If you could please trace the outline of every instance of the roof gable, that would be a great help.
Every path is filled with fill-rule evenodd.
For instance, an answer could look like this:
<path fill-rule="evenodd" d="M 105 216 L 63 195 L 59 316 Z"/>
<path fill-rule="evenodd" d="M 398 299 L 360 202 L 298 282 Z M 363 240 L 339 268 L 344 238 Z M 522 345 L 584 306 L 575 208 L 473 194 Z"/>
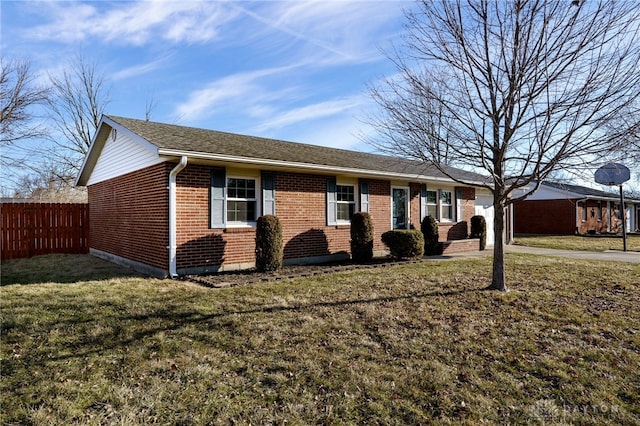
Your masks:
<path fill-rule="evenodd" d="M 166 161 L 157 154 L 157 147 L 137 135 L 121 125 L 111 120 L 107 117 L 103 117 L 100 123 L 75 184 L 78 185 L 89 185 Z"/>

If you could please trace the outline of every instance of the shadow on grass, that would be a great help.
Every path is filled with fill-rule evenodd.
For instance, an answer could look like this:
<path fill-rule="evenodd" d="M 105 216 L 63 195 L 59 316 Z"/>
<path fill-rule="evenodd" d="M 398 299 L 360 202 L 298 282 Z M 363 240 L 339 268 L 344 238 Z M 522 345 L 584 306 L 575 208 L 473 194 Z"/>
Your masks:
<path fill-rule="evenodd" d="M 120 325 L 100 335 L 87 339 L 86 335 L 81 341 L 65 341 L 63 347 L 58 347 L 54 352 L 60 354 L 56 356 L 39 357 L 47 362 L 81 358 L 128 346 L 166 332 L 175 332 L 193 325 L 200 325 L 208 329 L 217 328 L 229 328 L 232 333 L 235 322 L 224 320 L 239 316 L 264 314 L 268 315 L 291 312 L 303 314 L 318 308 L 340 308 L 371 304 L 381 304 L 406 300 L 431 298 L 436 297 L 450 297 L 467 293 L 483 292 L 482 288 L 445 291 L 436 291 L 412 293 L 404 295 L 329 301 L 324 301 L 288 306 L 264 306 L 253 309 L 229 311 L 210 314 L 203 314 L 198 312 L 160 311 L 137 315 L 119 316 L 117 322 L 122 324 L 131 321 L 141 324 L 151 324 L 160 320 L 162 326 L 152 327 L 136 332 L 124 338 Z M 194 335 L 189 335 L 190 339 L 200 340 Z M 57 325 L 65 321 L 58 320 Z M 50 347 L 47 352 L 52 352 Z"/>
<path fill-rule="evenodd" d="M 16 259 L 3 261 L 1 266 L 0 285 L 4 286 L 17 284 L 24 285 L 50 283 L 58 283 L 65 284 L 88 281 L 142 276 L 133 271 L 87 254 L 49 254 L 23 259 Z"/>

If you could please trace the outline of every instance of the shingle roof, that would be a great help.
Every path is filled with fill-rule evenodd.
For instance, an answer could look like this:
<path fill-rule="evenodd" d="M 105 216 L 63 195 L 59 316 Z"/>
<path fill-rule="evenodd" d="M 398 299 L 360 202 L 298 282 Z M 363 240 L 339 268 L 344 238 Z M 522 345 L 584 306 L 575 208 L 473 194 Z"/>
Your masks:
<path fill-rule="evenodd" d="M 545 181 L 544 185 L 558 189 L 587 197 L 601 198 L 612 199 L 619 199 L 619 193 L 613 192 L 615 191 L 610 192 L 599 190 L 577 185 L 569 184 L 561 182 Z"/>
<path fill-rule="evenodd" d="M 375 171 L 413 175 L 439 179 L 449 179 L 446 175 L 440 171 L 432 164 L 408 159 L 320 146 L 203 129 L 114 116 L 107 116 L 157 147 L 160 151 L 167 150 L 189 153 L 214 154 L 251 159 L 269 160 L 370 171 Z M 458 169 L 450 168 L 452 175 L 459 179 L 474 182 L 481 182 L 487 179 L 481 175 Z"/>

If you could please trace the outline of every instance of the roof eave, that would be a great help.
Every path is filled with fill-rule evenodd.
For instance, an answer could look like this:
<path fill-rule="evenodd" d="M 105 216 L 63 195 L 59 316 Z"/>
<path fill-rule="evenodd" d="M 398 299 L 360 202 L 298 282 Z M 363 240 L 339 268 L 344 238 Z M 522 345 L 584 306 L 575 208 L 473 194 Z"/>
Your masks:
<path fill-rule="evenodd" d="M 265 166 L 288 169 L 303 170 L 329 173 L 333 174 L 337 173 L 341 174 L 406 180 L 437 181 L 450 183 L 455 181 L 447 177 L 437 177 L 418 174 L 392 172 L 368 169 L 351 168 L 318 164 L 287 161 L 249 157 L 215 154 L 203 152 L 187 151 L 164 148 L 158 148 L 158 155 L 163 156 L 179 158 L 185 155 L 191 159 L 196 159 L 248 165 Z M 484 185 L 480 182 L 471 182 L 479 186 Z"/>

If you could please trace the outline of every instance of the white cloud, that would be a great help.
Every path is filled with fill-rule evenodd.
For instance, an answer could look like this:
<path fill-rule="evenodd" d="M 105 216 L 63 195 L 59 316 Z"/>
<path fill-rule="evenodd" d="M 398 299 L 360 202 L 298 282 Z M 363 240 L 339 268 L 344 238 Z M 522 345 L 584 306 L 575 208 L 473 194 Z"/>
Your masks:
<path fill-rule="evenodd" d="M 222 109 L 237 109 L 243 112 L 252 111 L 259 114 L 271 110 L 262 104 L 282 98 L 291 93 L 294 89 L 290 87 L 286 90 L 268 90 L 266 84 L 259 81 L 288 71 L 298 66 L 293 64 L 291 66 L 279 67 L 235 74 L 218 79 L 207 84 L 204 88 L 191 92 L 188 96 L 186 101 L 178 105 L 175 109 L 176 116 L 187 121 L 194 121 L 213 114 Z"/>
<path fill-rule="evenodd" d="M 290 140 L 305 143 L 323 146 L 360 151 L 370 152 L 374 149 L 362 141 L 359 136 L 362 132 L 362 124 L 351 116 L 345 115 L 331 116 L 319 121 L 319 124 L 312 126 L 300 126 L 297 132 L 291 133 Z"/>
<path fill-rule="evenodd" d="M 384 1 L 363 2 L 359 1 L 298 1 L 294 2 L 262 2 L 249 8 L 240 3 L 231 3 L 233 7 L 265 26 L 255 36 L 259 37 L 268 31 L 280 33 L 287 38 L 296 40 L 304 45 L 301 49 L 300 57 L 320 57 L 324 65 L 347 63 L 364 63 L 381 59 L 380 47 L 387 43 L 394 30 L 387 26 L 402 14 L 404 2 Z"/>
<path fill-rule="evenodd" d="M 143 64 L 135 65 L 115 72 L 110 75 L 110 80 L 116 81 L 136 77 L 156 70 L 166 63 L 169 57 L 170 56 L 166 56 L 151 62 Z"/>
<path fill-rule="evenodd" d="M 362 104 L 362 99 L 358 96 L 348 98 L 338 99 L 321 102 L 294 108 L 287 111 L 273 111 L 271 118 L 264 121 L 254 129 L 261 132 L 268 129 L 280 128 L 310 120 L 316 120 L 341 114 L 354 115 L 354 111 Z"/>
<path fill-rule="evenodd" d="M 91 38 L 100 39 L 107 42 L 115 42 L 125 45 L 142 45 L 154 40 L 164 40 L 172 42 L 184 42 L 191 43 L 212 41 L 219 35 L 218 28 L 233 19 L 237 15 L 221 2 L 192 1 L 148 1 L 104 3 L 91 4 L 81 3 L 54 2 L 49 4 L 46 12 L 50 18 L 50 22 L 30 29 L 30 34 L 39 39 L 54 40 L 67 43 L 75 43 Z"/>

